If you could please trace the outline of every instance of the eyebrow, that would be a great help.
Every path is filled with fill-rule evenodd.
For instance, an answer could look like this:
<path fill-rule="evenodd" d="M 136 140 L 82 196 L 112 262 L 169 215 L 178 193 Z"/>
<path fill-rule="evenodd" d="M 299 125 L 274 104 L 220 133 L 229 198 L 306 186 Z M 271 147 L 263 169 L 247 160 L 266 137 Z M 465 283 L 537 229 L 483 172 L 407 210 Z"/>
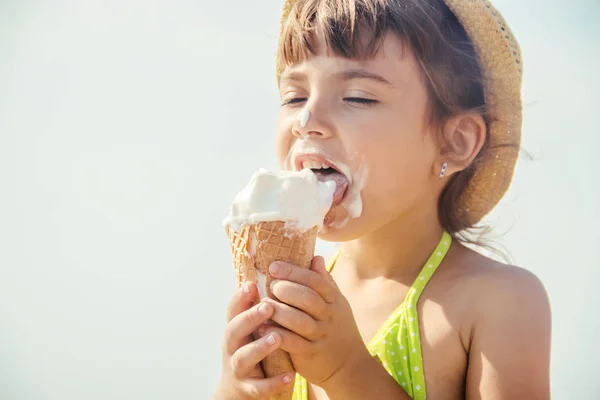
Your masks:
<path fill-rule="evenodd" d="M 287 81 L 302 82 L 306 80 L 306 75 L 302 73 L 296 72 L 292 72 L 284 74 L 281 78 L 280 81 L 281 82 Z"/>
<path fill-rule="evenodd" d="M 395 87 L 392 83 L 383 77 L 377 74 L 368 71 L 364 69 L 351 69 L 338 72 L 332 75 L 337 78 L 342 80 L 347 81 L 354 79 L 365 79 L 374 81 L 391 87 Z M 301 82 L 306 80 L 306 75 L 302 73 L 298 72 L 291 72 L 286 74 L 282 77 L 281 81 L 290 81 Z"/>
<path fill-rule="evenodd" d="M 367 79 L 393 87 L 392 83 L 383 77 L 377 74 L 368 71 L 363 69 L 351 69 L 343 71 L 334 74 L 343 80 L 362 79 Z"/>

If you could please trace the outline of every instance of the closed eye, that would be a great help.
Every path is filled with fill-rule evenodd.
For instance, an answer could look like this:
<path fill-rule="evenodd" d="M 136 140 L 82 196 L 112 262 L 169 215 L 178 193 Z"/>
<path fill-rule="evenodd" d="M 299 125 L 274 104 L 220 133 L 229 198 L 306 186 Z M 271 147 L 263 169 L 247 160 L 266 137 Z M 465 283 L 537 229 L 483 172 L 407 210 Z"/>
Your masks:
<path fill-rule="evenodd" d="M 283 106 L 297 104 L 303 102 L 307 100 L 307 98 L 292 98 L 283 102 L 282 105 Z"/>
<path fill-rule="evenodd" d="M 378 101 L 376 100 L 364 98 L 356 97 L 347 97 L 343 99 L 345 100 L 344 101 L 361 104 L 364 105 L 370 105 L 378 103 Z"/>
<path fill-rule="evenodd" d="M 356 97 L 347 97 L 343 100 L 348 102 L 355 103 L 363 105 L 372 105 L 378 103 L 378 101 L 376 100 L 366 98 Z M 304 102 L 308 99 L 306 98 L 293 98 L 283 102 L 282 105 L 283 106 L 296 104 Z"/>

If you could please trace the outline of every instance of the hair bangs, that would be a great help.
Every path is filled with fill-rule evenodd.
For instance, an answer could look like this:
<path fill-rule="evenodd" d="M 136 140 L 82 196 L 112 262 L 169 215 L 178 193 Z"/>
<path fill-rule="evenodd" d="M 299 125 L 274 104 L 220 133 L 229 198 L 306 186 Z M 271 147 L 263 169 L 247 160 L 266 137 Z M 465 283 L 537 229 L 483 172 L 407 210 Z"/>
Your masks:
<path fill-rule="evenodd" d="M 279 44 L 280 63 L 282 68 L 304 61 L 312 55 L 316 55 L 319 50 L 316 44 L 317 40 L 320 36 L 326 45 L 327 54 L 354 59 L 368 59 L 374 57 L 381 46 L 388 28 L 389 10 L 384 0 L 298 0 L 292 9 L 283 29 Z"/>

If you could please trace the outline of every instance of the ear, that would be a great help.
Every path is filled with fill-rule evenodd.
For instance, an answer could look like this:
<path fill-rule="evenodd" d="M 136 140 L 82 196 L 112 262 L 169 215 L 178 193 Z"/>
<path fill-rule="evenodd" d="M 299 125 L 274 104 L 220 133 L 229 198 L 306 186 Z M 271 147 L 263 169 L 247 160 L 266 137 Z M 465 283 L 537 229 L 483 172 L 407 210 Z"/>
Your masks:
<path fill-rule="evenodd" d="M 440 150 L 439 166 L 435 165 L 437 169 L 436 173 L 439 173 L 441 166 L 444 162 L 448 163 L 447 170 L 448 175 L 464 170 L 471 164 L 485 143 L 486 137 L 486 125 L 482 116 L 477 113 L 467 113 L 450 117 L 445 123 L 443 128 L 444 142 Z"/>

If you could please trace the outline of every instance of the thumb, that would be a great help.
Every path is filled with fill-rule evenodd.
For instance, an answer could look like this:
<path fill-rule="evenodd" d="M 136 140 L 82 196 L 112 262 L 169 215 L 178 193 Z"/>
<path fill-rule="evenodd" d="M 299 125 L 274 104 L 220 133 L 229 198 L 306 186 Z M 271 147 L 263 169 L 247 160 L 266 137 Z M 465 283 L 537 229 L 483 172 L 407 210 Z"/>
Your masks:
<path fill-rule="evenodd" d="M 315 256 L 312 261 L 310 269 L 315 272 L 322 276 L 332 287 L 339 291 L 339 289 L 335 281 L 331 275 L 327 270 L 324 258 L 321 256 Z"/>

